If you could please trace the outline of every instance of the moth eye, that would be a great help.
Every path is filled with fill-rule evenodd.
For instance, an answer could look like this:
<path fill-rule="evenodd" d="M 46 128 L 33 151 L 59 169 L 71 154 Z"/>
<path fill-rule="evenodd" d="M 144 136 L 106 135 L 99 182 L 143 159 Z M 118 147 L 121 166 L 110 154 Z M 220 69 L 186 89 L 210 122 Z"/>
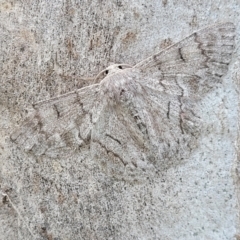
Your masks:
<path fill-rule="evenodd" d="M 106 76 L 109 72 L 107 69 L 105 72 Z"/>
<path fill-rule="evenodd" d="M 120 66 L 118 66 L 119 69 L 123 69 L 122 68 L 121 64 Z"/>

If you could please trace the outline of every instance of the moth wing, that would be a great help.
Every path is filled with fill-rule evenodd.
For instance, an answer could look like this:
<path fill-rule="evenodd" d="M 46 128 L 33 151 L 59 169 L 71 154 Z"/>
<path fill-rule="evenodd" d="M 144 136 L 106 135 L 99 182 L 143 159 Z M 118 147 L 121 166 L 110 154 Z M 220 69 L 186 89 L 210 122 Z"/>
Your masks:
<path fill-rule="evenodd" d="M 149 162 L 149 154 L 151 147 L 149 143 L 147 134 L 143 130 L 139 128 L 133 114 L 129 110 L 125 103 L 119 103 L 115 105 L 108 104 L 102 112 L 98 120 L 92 133 L 91 154 L 105 173 L 118 179 L 123 179 L 127 180 L 138 179 L 139 176 L 143 177 L 144 172 L 145 173 L 153 172 L 155 166 Z"/>
<path fill-rule="evenodd" d="M 158 89 L 170 93 L 185 96 L 201 96 L 219 83 L 221 82 L 221 77 L 226 74 L 232 55 L 234 48 L 235 28 L 232 23 L 224 23 L 209 27 L 194 33 L 188 37 L 177 43 L 152 56 L 135 65 L 134 68 L 140 69 L 144 77 L 138 80 L 142 83 L 154 89 Z"/>
<path fill-rule="evenodd" d="M 83 147 L 89 147 L 92 129 L 94 124 L 97 120 L 99 114 L 101 110 L 101 105 L 99 105 L 99 85 L 95 84 L 66 94 L 61 96 L 37 103 L 34 106 L 35 111 L 33 113 L 25 122 L 20 129 L 12 134 L 11 137 L 12 141 L 18 144 L 27 152 L 31 152 L 35 155 L 45 155 L 54 158 L 61 156 L 66 153 L 72 152 Z"/>
<path fill-rule="evenodd" d="M 142 178 L 145 173 L 147 177 L 162 170 L 166 169 L 176 162 L 179 163 L 179 159 L 184 158 L 189 152 L 189 148 L 195 144 L 195 138 L 198 136 L 192 137 L 191 132 L 196 135 L 201 125 L 201 119 L 196 115 L 194 115 L 194 107 L 187 100 L 178 98 L 180 97 L 146 87 L 142 85 L 138 82 L 138 78 L 132 78 L 132 84 L 138 91 L 134 93 L 123 85 L 124 90 L 120 100 L 117 104 L 107 104 L 100 115 L 92 133 L 92 155 L 99 163 L 102 168 L 106 173 L 119 179 L 137 179 Z"/>

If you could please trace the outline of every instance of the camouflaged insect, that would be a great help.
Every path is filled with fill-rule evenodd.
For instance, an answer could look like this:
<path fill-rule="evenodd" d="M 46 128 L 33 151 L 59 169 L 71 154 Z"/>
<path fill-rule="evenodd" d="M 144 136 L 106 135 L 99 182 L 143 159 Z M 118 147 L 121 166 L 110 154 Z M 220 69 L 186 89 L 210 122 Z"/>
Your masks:
<path fill-rule="evenodd" d="M 235 26 L 231 23 L 224 23 L 207 28 L 194 33 L 181 41 L 144 60 L 132 67 L 125 64 L 115 64 L 108 67 L 97 76 L 94 84 L 52 99 L 34 104 L 35 111 L 26 121 L 20 129 L 11 135 L 11 139 L 26 150 L 37 156 L 46 156 L 52 158 L 59 158 L 66 152 L 73 152 L 80 154 L 83 149 L 87 150 L 89 154 L 101 167 L 109 175 L 118 178 L 125 178 L 134 177 L 138 174 L 154 171 L 164 170 L 174 162 L 179 162 L 188 157 L 190 151 L 195 148 L 202 124 L 201 115 L 198 105 L 202 98 L 221 81 L 222 76 L 227 72 L 234 48 Z"/>

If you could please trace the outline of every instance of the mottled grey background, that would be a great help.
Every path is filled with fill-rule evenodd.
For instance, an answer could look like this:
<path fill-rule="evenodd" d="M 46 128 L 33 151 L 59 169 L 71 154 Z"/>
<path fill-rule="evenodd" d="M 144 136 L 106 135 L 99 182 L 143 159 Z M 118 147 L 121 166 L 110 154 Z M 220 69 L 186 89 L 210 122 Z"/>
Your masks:
<path fill-rule="evenodd" d="M 238 0 L 162 1 L 151 0 L 147 1 L 113 1 L 35 0 L 13 1 L 0 0 L 0 7 L 0 135 L 0 235 L 2 239 L 65 239 L 240 239 L 239 224 L 239 197 L 238 124 L 239 93 L 238 88 L 240 80 L 239 63 L 240 4 Z M 161 178 L 153 179 L 140 184 L 114 180 L 102 173 L 96 164 L 83 156 L 70 156 L 60 160 L 38 159 L 25 153 L 9 141 L 9 136 L 21 123 L 31 109 L 31 103 L 62 94 L 91 83 L 94 76 L 112 62 L 134 64 L 167 46 L 180 40 L 196 30 L 218 22 L 235 22 L 236 30 L 236 48 L 228 74 L 224 79 L 223 85 L 207 97 L 204 103 L 206 107 L 205 118 L 207 130 L 202 138 L 200 146 L 183 165 L 177 166 L 166 171 Z"/>

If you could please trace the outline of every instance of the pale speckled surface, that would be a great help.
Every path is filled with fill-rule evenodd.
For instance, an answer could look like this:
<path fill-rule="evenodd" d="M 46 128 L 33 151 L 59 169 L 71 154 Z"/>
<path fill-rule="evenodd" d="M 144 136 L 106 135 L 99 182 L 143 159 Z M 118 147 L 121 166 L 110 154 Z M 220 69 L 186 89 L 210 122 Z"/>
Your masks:
<path fill-rule="evenodd" d="M 7 239 L 195 239 L 240 239 L 238 195 L 239 183 L 237 155 L 238 94 L 236 90 L 239 83 L 239 16 L 240 6 L 237 1 L 152 1 L 146 2 L 110 1 L 102 3 L 98 1 L 84 1 L 78 5 L 73 1 L 23 1 L 0 1 L 1 39 L 0 113 L 0 138 L 1 190 L 10 196 L 2 196 L 0 206 L 0 235 Z M 27 109 L 31 110 L 31 103 L 64 93 L 87 84 L 92 80 L 82 80 L 83 76 L 94 76 L 111 62 L 124 62 L 132 65 L 151 55 L 170 43 L 175 43 L 194 31 L 216 22 L 232 21 L 235 25 L 237 33 L 236 39 L 237 47 L 228 73 L 222 85 L 205 99 L 205 120 L 209 133 L 202 138 L 200 146 L 184 164 L 168 169 L 161 178 L 150 180 L 144 183 L 137 184 L 111 179 L 102 172 L 95 163 L 83 156 L 68 156 L 58 161 L 35 157 L 26 154 L 9 141 L 9 136 L 27 115 Z"/>

